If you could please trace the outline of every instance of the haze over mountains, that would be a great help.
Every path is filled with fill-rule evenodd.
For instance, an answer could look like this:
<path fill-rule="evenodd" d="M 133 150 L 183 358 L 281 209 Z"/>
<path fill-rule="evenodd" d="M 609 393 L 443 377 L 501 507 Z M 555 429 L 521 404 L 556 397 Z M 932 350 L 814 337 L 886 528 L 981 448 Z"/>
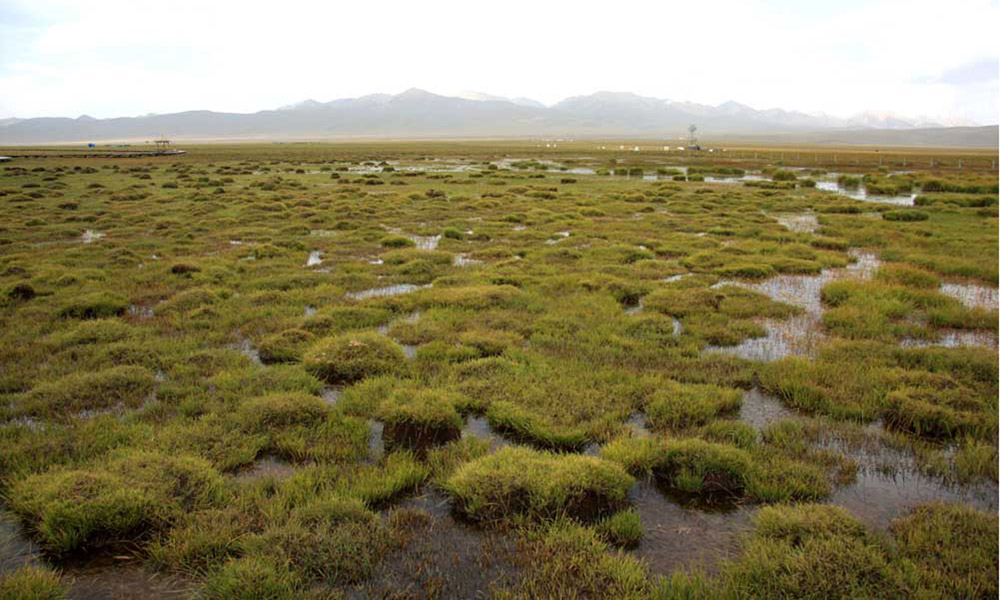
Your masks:
<path fill-rule="evenodd" d="M 867 113 L 848 119 L 777 109 L 760 110 L 732 101 L 715 106 L 644 97 L 629 93 L 606 92 L 570 97 L 549 107 L 528 98 L 511 99 L 473 92 L 457 97 L 443 96 L 412 88 L 397 95 L 379 94 L 322 102 L 313 100 L 249 114 L 197 111 L 107 119 L 75 118 L 0 119 L 0 145 L 45 143 L 147 140 L 163 136 L 177 140 L 310 140 L 344 138 L 525 137 L 606 137 L 683 138 L 692 122 L 706 140 L 730 137 L 782 139 L 791 142 L 799 135 L 820 143 L 841 143 L 997 147 L 997 126 L 955 127 L 879 113 Z"/>

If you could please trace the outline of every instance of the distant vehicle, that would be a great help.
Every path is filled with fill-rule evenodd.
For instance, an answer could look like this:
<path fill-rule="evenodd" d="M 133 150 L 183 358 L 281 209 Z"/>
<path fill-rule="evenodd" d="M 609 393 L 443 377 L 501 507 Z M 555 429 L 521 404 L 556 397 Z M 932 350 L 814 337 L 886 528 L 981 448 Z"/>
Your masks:
<path fill-rule="evenodd" d="M 96 144 L 94 143 L 89 143 L 87 144 L 88 148 L 95 148 L 96 146 Z"/>

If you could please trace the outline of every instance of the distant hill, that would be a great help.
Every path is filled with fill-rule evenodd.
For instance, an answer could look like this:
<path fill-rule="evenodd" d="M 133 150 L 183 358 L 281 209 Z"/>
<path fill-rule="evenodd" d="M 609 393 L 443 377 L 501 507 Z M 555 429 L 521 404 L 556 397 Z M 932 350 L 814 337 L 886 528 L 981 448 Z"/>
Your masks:
<path fill-rule="evenodd" d="M 733 101 L 714 106 L 644 97 L 629 93 L 604 92 L 568 98 L 549 107 L 528 98 L 511 99 L 472 92 L 460 98 L 438 95 L 412 88 L 397 95 L 380 94 L 323 102 L 312 100 L 250 114 L 197 111 L 98 120 L 90 117 L 13 119 L 0 120 L 0 145 L 155 139 L 162 135 L 175 140 L 289 140 L 294 139 L 472 137 L 600 137 L 673 138 L 686 137 L 688 124 L 698 124 L 699 134 L 712 139 L 746 136 L 816 143 L 997 147 L 997 127 L 939 127 L 882 114 L 866 113 L 850 120 L 779 109 L 758 110 Z"/>
<path fill-rule="evenodd" d="M 858 145 L 892 147 L 953 147 L 976 148 L 997 148 L 1000 129 L 996 124 L 991 126 L 918 128 L 908 129 L 876 129 L 842 130 L 750 136 L 738 136 L 727 138 L 727 141 L 743 140 L 763 143 L 825 145 Z"/>

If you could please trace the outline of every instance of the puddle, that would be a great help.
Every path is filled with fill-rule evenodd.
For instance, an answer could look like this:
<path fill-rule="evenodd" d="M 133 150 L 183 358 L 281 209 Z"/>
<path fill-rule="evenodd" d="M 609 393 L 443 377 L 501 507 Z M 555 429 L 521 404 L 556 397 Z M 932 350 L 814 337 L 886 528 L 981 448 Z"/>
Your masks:
<path fill-rule="evenodd" d="M 852 484 L 835 489 L 828 502 L 845 507 L 868 526 L 882 529 L 886 528 L 891 520 L 917 505 L 937 501 L 967 504 L 988 512 L 997 513 L 998 484 L 991 482 L 983 482 L 969 486 L 954 486 L 920 473 L 910 452 L 891 448 L 873 438 L 859 447 L 850 447 L 840 440 L 833 438 L 821 443 L 821 447 L 841 453 L 857 462 L 858 468 L 856 481 Z"/>
<path fill-rule="evenodd" d="M 624 423 L 624 427 L 628 430 L 630 437 L 647 437 L 652 434 L 648 426 L 645 414 L 637 412 L 630 415 Z"/>
<path fill-rule="evenodd" d="M 760 322 L 767 334 L 763 337 L 747 339 L 735 346 L 709 346 L 705 348 L 706 352 L 734 355 L 747 360 L 763 362 L 772 362 L 790 355 L 797 356 L 810 356 L 827 337 L 820 328 L 820 320 L 810 315 L 801 315 L 782 320 L 766 319 Z"/>
<path fill-rule="evenodd" d="M 20 522 L 14 514 L 0 507 L 0 574 L 15 570 L 23 566 L 36 563 L 40 560 L 40 550 L 27 536 Z"/>
<path fill-rule="evenodd" d="M 494 452 L 500 448 L 512 445 L 512 442 L 503 437 L 494 430 L 485 417 L 470 415 L 467 419 L 464 427 L 461 433 L 461 438 L 475 437 L 489 441 L 490 452 Z"/>
<path fill-rule="evenodd" d="M 821 326 L 821 317 L 823 310 L 820 293 L 823 286 L 832 281 L 844 278 L 869 279 L 881 264 L 876 255 L 852 249 L 849 253 L 856 261 L 842 269 L 827 269 L 816 275 L 782 275 L 759 282 L 724 280 L 712 286 L 736 285 L 764 294 L 773 299 L 800 307 L 804 310 L 803 314 L 785 319 L 764 319 L 760 321 L 766 332 L 765 337 L 748 339 L 738 345 L 725 347 L 709 346 L 704 351 L 734 355 L 749 360 L 769 362 L 791 355 L 810 356 L 826 337 Z"/>
<path fill-rule="evenodd" d="M 306 305 L 304 309 L 303 316 L 308 317 L 315 315 L 317 312 L 317 308 L 311 305 Z"/>
<path fill-rule="evenodd" d="M 417 349 L 417 345 L 400 344 L 405 356 L 408 360 L 412 360 L 416 358 Z"/>
<path fill-rule="evenodd" d="M 421 289 L 430 288 L 432 284 L 421 285 L 407 284 L 399 284 L 395 285 L 377 288 L 373 288 L 357 292 L 350 292 L 344 295 L 349 299 L 358 300 L 363 300 L 371 298 L 392 296 L 402 294 L 410 293 Z"/>
<path fill-rule="evenodd" d="M 97 409 L 84 409 L 73 414 L 72 417 L 83 420 L 94 419 L 103 416 L 113 415 L 120 418 L 125 414 L 128 409 L 125 404 L 121 402 L 117 402 L 117 403 L 109 407 Z"/>
<path fill-rule="evenodd" d="M 961 347 L 983 347 L 998 350 L 998 336 L 996 331 L 984 330 L 967 330 L 943 329 L 938 331 L 939 337 L 934 340 L 908 338 L 901 340 L 901 346 L 910 348 L 931 347 L 946 347 L 950 348 Z"/>
<path fill-rule="evenodd" d="M 998 288 L 975 284 L 966 284 L 946 283 L 941 285 L 940 292 L 957 299 L 964 305 L 970 308 L 980 307 L 989 310 L 998 310 Z"/>
<path fill-rule="evenodd" d="M 69 567 L 63 570 L 66 578 L 72 581 L 67 600 L 123 600 L 128 599 L 159 600 L 175 600 L 195 597 L 196 586 L 193 582 L 187 581 L 175 575 L 153 572 L 142 567 L 137 560 L 126 561 L 110 557 L 104 557 L 90 561 L 84 565 Z"/>
<path fill-rule="evenodd" d="M 84 231 L 81 237 L 82 243 L 89 244 L 96 240 L 106 237 L 106 233 L 102 233 L 89 229 Z"/>
<path fill-rule="evenodd" d="M 416 249 L 421 250 L 436 250 L 442 237 L 441 235 L 429 236 L 423 236 L 406 233 L 397 228 L 386 228 L 391 233 L 400 235 L 414 242 Z"/>
<path fill-rule="evenodd" d="M 310 230 L 309 235 L 319 237 L 331 237 L 335 236 L 337 232 L 335 230 L 321 229 L 313 229 L 315 230 Z"/>
<path fill-rule="evenodd" d="M 339 402 L 343 394 L 343 388 L 339 386 L 326 386 L 321 393 L 321 398 L 330 405 L 334 405 Z"/>
<path fill-rule="evenodd" d="M 429 236 L 405 235 L 415 243 L 418 250 L 435 250 L 437 247 L 442 237 L 441 235 Z"/>
<path fill-rule="evenodd" d="M 477 598 L 488 597 L 490 590 L 497 586 L 507 586 L 515 583 L 516 570 L 512 562 L 517 548 L 513 540 L 469 524 L 452 514 L 448 497 L 435 489 L 424 489 L 417 495 L 404 501 L 390 513 L 417 511 L 413 516 L 407 514 L 403 523 L 405 545 L 379 563 L 371 580 L 345 590 L 348 598 L 428 598 Z"/>
<path fill-rule="evenodd" d="M 808 213 L 792 214 L 774 215 L 779 224 L 793 232 L 800 233 L 814 233 L 819 226 L 818 220 L 815 214 Z"/>
<path fill-rule="evenodd" d="M 672 322 L 673 328 L 673 335 L 677 336 L 681 335 L 684 331 L 683 324 L 678 319 L 674 317 L 670 317 Z"/>
<path fill-rule="evenodd" d="M 455 255 L 454 255 L 452 264 L 457 267 L 461 267 L 478 265 L 483 264 L 484 261 L 481 260 L 468 258 L 468 253 L 460 253 Z"/>
<path fill-rule="evenodd" d="M 913 193 L 896 196 L 889 196 L 872 194 L 868 194 L 863 184 L 856 187 L 842 187 L 836 178 L 840 175 L 836 173 L 829 173 L 822 179 L 816 181 L 816 189 L 839 194 L 857 200 L 902 206 L 913 206 L 917 194 Z"/>
<path fill-rule="evenodd" d="M 557 231 L 554 235 L 559 237 L 552 238 L 545 241 L 545 244 L 549 245 L 553 245 L 558 243 L 562 241 L 570 236 L 570 231 Z"/>
<path fill-rule="evenodd" d="M 251 360 L 252 363 L 258 366 L 264 366 L 260 358 L 258 349 L 253 345 L 249 339 L 240 336 L 239 341 L 229 347 L 237 350 L 242 354 Z"/>
<path fill-rule="evenodd" d="M 671 275 L 660 280 L 666 282 L 674 282 L 679 281 L 684 278 L 688 276 L 688 274 L 679 274 L 675 275 Z"/>
<path fill-rule="evenodd" d="M 287 478 L 294 474 L 295 468 L 293 465 L 273 456 L 267 456 L 254 462 L 252 466 L 235 474 L 235 479 L 240 482 L 245 482 L 254 481 L 265 478 L 270 478 L 276 480 L 282 480 Z"/>
<path fill-rule="evenodd" d="M 752 509 L 740 506 L 726 510 L 707 511 L 697 508 L 683 506 L 667 496 L 652 479 L 646 478 L 637 483 L 629 493 L 629 499 L 639 513 L 643 536 L 638 546 L 632 551 L 636 557 L 646 561 L 652 573 L 666 575 L 683 568 L 700 567 L 709 572 L 713 571 L 720 559 L 735 556 L 740 548 L 740 534 L 747 530 Z"/>
<path fill-rule="evenodd" d="M 317 266 L 322 264 L 323 260 L 321 257 L 321 251 L 312 251 L 309 255 L 305 266 L 309 267 L 313 266 Z"/>
<path fill-rule="evenodd" d="M 742 401 L 738 418 L 742 422 L 752 426 L 755 430 L 760 430 L 772 422 L 796 418 L 796 414 L 783 406 L 778 400 L 764 393 L 759 388 L 755 387 L 743 392 Z"/>
<path fill-rule="evenodd" d="M 384 456 L 385 452 L 385 446 L 383 436 L 384 425 L 381 421 L 375 420 L 370 420 L 370 431 L 368 445 L 368 457 L 367 462 L 376 462 Z"/>
<path fill-rule="evenodd" d="M 624 310 L 624 314 L 629 316 L 637 314 L 642 311 L 643 307 L 643 303 L 641 297 L 636 304 L 630 305 L 625 305 Z M 675 333 L 676 331 L 676 324 L 675 326 Z"/>
<path fill-rule="evenodd" d="M 130 304 L 127 310 L 127 315 L 137 318 L 153 318 L 155 312 L 153 307 L 146 305 Z"/>

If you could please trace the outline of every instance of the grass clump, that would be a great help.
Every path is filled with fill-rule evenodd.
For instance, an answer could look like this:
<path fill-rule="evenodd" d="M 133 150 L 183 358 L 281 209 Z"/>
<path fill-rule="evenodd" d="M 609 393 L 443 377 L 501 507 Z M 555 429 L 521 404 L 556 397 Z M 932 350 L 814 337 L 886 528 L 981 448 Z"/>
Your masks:
<path fill-rule="evenodd" d="M 739 390 L 704 384 L 683 384 L 667 381 L 652 393 L 646 407 L 646 412 L 649 424 L 655 429 L 678 429 L 705 424 L 719 416 L 732 413 L 739 410 L 742 402 L 742 394 Z"/>
<path fill-rule="evenodd" d="M 888 393 L 883 414 L 888 427 L 928 438 L 939 439 L 953 439 L 961 437 L 983 435 L 996 429 L 996 418 L 984 418 L 983 411 L 988 409 L 975 399 L 959 390 L 939 390 L 916 388 L 905 388 Z"/>
<path fill-rule="evenodd" d="M 43 566 L 27 565 L 0 575 L 0 600 L 63 600 L 68 597 L 68 587 L 59 574 Z"/>
<path fill-rule="evenodd" d="M 127 300 L 118 295 L 107 292 L 94 292 L 75 297 L 64 303 L 59 313 L 61 317 L 79 319 L 96 319 L 120 316 L 125 313 L 129 305 Z"/>
<path fill-rule="evenodd" d="M 639 599 L 652 597 L 652 588 L 645 565 L 639 559 L 620 552 L 609 551 L 608 545 L 596 531 L 567 520 L 559 520 L 550 525 L 526 535 L 525 548 L 518 562 L 525 572 L 513 585 L 497 590 L 495 597 L 501 600 L 580 598 L 618 598 Z"/>
<path fill-rule="evenodd" d="M 642 537 L 642 528 L 638 511 L 634 509 L 626 509 L 615 513 L 603 519 L 596 524 L 596 530 L 606 542 L 616 547 L 631 548 L 638 545 Z"/>
<path fill-rule="evenodd" d="M 265 337 L 258 345 L 258 351 L 261 361 L 266 364 L 290 362 L 298 362 L 301 358 L 303 349 L 313 341 L 315 337 L 311 332 L 300 329 L 290 329 Z"/>
<path fill-rule="evenodd" d="M 747 540 L 741 557 L 724 565 L 720 577 L 720 596 L 728 598 L 897 598 L 910 596 L 914 582 L 912 572 L 895 562 L 885 547 L 865 530 L 846 510 L 839 507 L 806 504 L 794 506 L 775 506 L 761 508 L 753 518 L 755 529 Z"/>
<path fill-rule="evenodd" d="M 285 565 L 257 556 L 249 556 L 232 560 L 220 569 L 208 574 L 200 591 L 200 597 L 206 600 L 295 600 L 304 596 L 304 583 Z"/>
<path fill-rule="evenodd" d="M 74 373 L 54 381 L 40 384 L 31 389 L 18 404 L 22 413 L 34 415 L 51 414 L 65 415 L 87 410 L 91 411 L 109 409 L 119 404 L 132 408 L 136 407 L 143 403 L 153 390 L 156 384 L 153 374 L 143 367 L 133 366 L 120 366 L 90 373 Z"/>
<path fill-rule="evenodd" d="M 272 394 L 247 400 L 238 408 L 236 416 L 245 434 L 262 436 L 265 440 L 262 450 L 298 462 L 310 460 L 339 462 L 357 458 L 363 454 L 367 439 L 367 428 L 362 420 L 334 413 L 328 404 L 316 396 L 293 392 Z"/>
<path fill-rule="evenodd" d="M 456 439 L 460 436 L 463 421 L 455 407 L 454 400 L 446 394 L 430 390 L 408 390 L 404 389 L 396 392 L 382 404 L 377 414 L 384 423 L 383 434 L 388 446 L 400 446 L 413 449 L 419 449 L 443 444 Z"/>
<path fill-rule="evenodd" d="M 486 417 L 494 429 L 516 438 L 547 449 L 578 450 L 587 443 L 589 436 L 587 432 L 579 428 L 555 425 L 548 422 L 543 417 L 509 402 L 492 402 L 487 412 Z"/>
<path fill-rule="evenodd" d="M 321 340 L 310 348 L 303 357 L 305 368 L 316 377 L 329 383 L 351 383 L 369 377 L 387 374 L 396 374 L 405 370 L 406 360 L 402 349 L 394 342 L 385 336 L 368 332 L 354 334 L 345 334 Z"/>
<path fill-rule="evenodd" d="M 1000 566 L 998 543 L 998 516 L 959 505 L 931 504 L 919 507 L 891 522 L 890 529 L 896 540 L 901 556 L 916 564 L 921 590 L 941 597 L 964 598 L 996 598 L 998 593 L 997 571 Z"/>
<path fill-rule="evenodd" d="M 358 500 L 333 496 L 320 498 L 292 511 L 287 522 L 272 527 L 246 541 L 247 554 L 265 556 L 274 560 L 276 564 L 290 565 L 307 580 L 328 585 L 340 585 L 360 582 L 369 577 L 389 546 L 389 532 L 387 526 Z"/>
<path fill-rule="evenodd" d="M 750 466 L 750 456 L 740 449 L 725 445 L 711 443 L 696 439 L 670 440 L 664 443 L 664 450 L 654 470 L 658 477 L 672 487 L 684 492 L 699 494 L 719 494 L 738 495 L 742 493 Z"/>
<path fill-rule="evenodd" d="M 389 310 L 364 306 L 343 306 L 331 308 L 303 320 L 300 328 L 317 335 L 342 333 L 346 331 L 359 329 L 372 328 L 387 322 L 391 318 L 392 314 Z"/>
<path fill-rule="evenodd" d="M 925 221 L 929 219 L 929 215 L 926 211 L 900 209 L 896 210 L 887 211 L 882 214 L 883 219 L 887 221 L 908 222 L 912 222 Z"/>
<path fill-rule="evenodd" d="M 150 452 L 132 450 L 121 452 L 86 469 L 54 469 L 16 482 L 11 488 L 8 501 L 11 508 L 24 519 L 47 551 L 57 555 L 79 550 L 141 540 L 154 531 L 164 528 L 187 510 L 214 506 L 224 499 L 224 488 L 221 476 L 204 460 L 192 457 L 170 457 Z"/>
<path fill-rule="evenodd" d="M 681 492 L 708 496 L 715 495 L 739 496 L 743 494 L 751 467 L 750 455 L 745 451 L 729 445 L 712 443 L 697 438 L 681 439 L 623 438 L 608 444 L 602 449 L 601 456 L 621 465 L 632 474 L 651 473 L 667 486 Z"/>
<path fill-rule="evenodd" d="M 575 455 L 558 455 L 521 447 L 506 447 L 491 455 L 460 466 L 445 486 L 457 509 L 475 520 L 493 521 L 517 515 L 523 515 L 533 518 L 548 518 L 563 515 L 584 520 L 590 520 L 613 511 L 624 504 L 627 492 L 634 480 L 618 465 L 598 458 Z"/>

